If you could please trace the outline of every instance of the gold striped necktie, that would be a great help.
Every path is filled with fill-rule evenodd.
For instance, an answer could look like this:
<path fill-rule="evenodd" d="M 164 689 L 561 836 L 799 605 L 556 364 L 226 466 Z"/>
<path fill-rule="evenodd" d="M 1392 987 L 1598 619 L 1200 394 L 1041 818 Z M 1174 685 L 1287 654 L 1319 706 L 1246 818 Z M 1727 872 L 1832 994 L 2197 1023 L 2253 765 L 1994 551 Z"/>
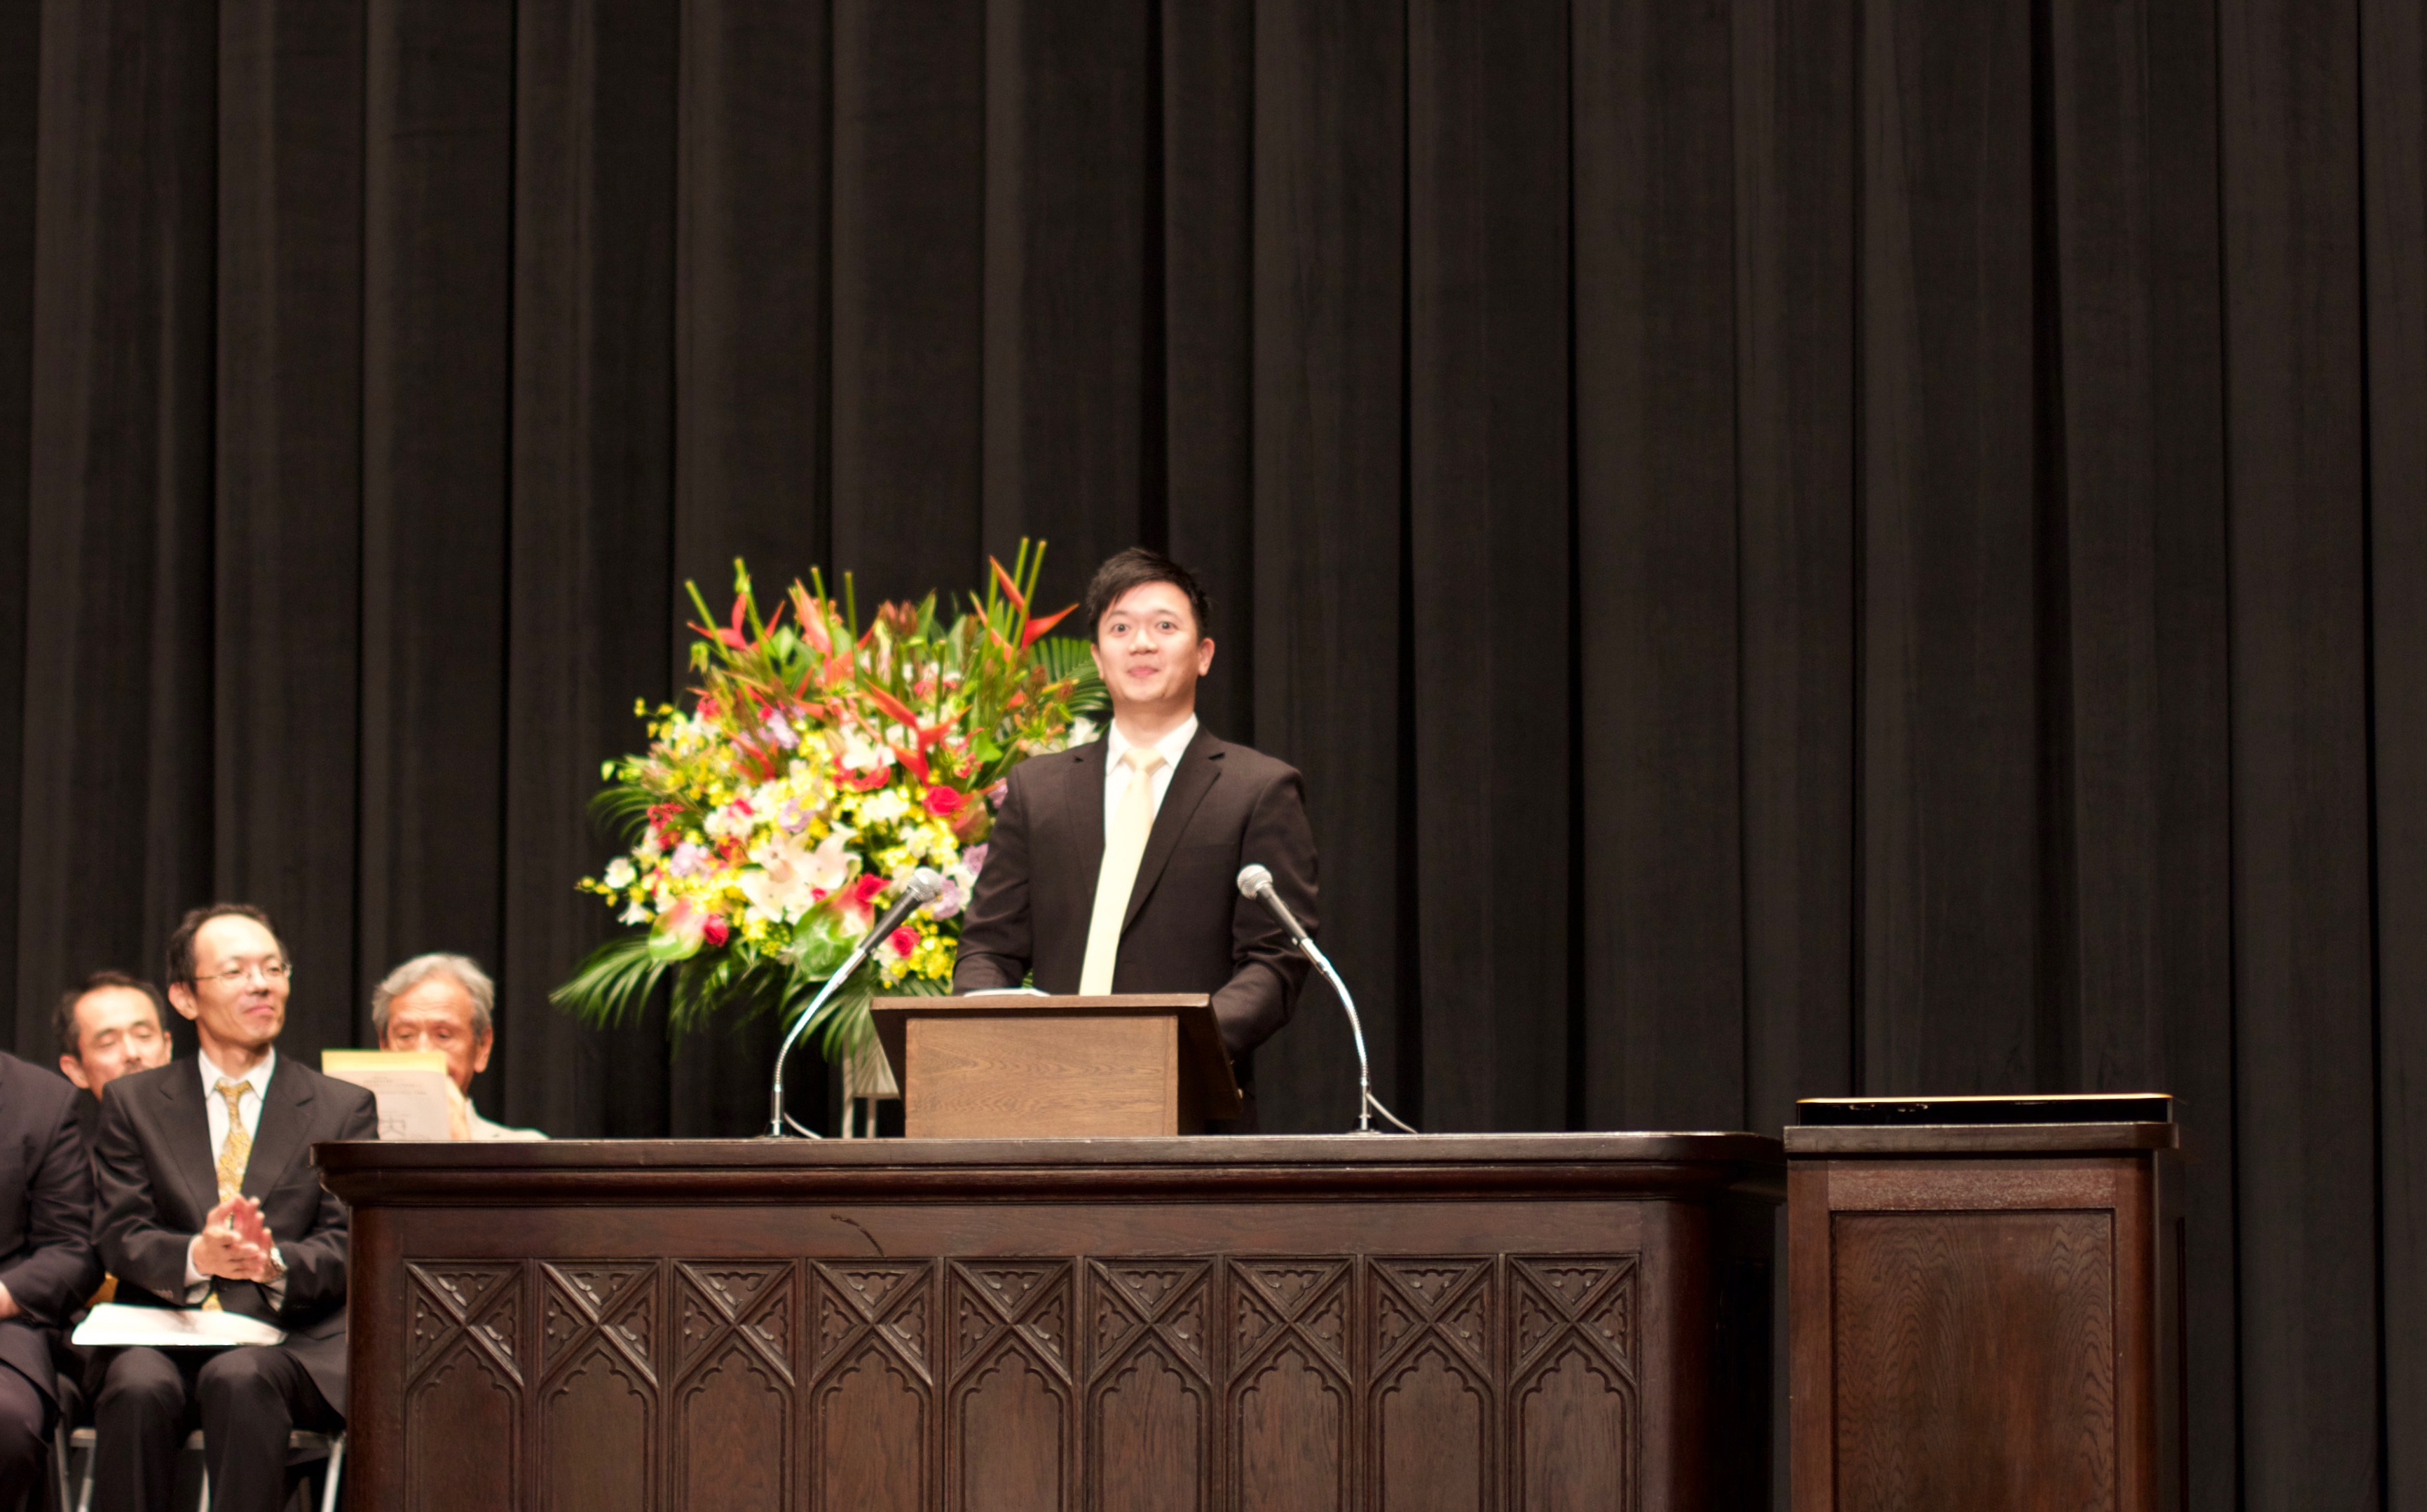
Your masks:
<path fill-rule="evenodd" d="M 215 1088 L 228 1107 L 229 1128 L 217 1161 L 217 1186 L 219 1202 L 224 1203 L 239 1195 L 253 1140 L 241 1118 L 242 1095 L 252 1090 L 248 1082 L 220 1079 Z M 221 1309 L 215 1280 L 210 1293 L 201 1306 L 208 1311 Z"/>
<path fill-rule="evenodd" d="M 1132 747 L 1121 756 L 1131 774 L 1107 834 L 1084 952 L 1079 990 L 1082 995 L 1102 995 L 1111 992 L 1124 919 L 1154 820 L 1153 776 L 1166 763 L 1161 753 L 1151 747 Z"/>

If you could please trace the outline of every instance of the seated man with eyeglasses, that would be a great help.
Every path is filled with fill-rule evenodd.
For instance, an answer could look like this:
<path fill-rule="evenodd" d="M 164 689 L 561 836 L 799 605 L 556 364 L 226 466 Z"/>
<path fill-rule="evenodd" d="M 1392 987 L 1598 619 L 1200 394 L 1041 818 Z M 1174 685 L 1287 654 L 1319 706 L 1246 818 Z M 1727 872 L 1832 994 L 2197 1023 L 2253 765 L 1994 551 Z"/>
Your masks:
<path fill-rule="evenodd" d="M 216 1350 L 124 1348 L 107 1362 L 97 1402 L 96 1500 L 105 1512 L 166 1512 L 177 1452 L 187 1431 L 200 1423 L 215 1508 L 272 1512 L 286 1500 L 285 1452 L 290 1430 L 341 1431 L 346 1405 L 347 1210 L 322 1186 L 309 1155 L 314 1142 L 377 1138 L 376 1104 L 371 1092 L 277 1055 L 292 972 L 268 915 L 249 904 L 221 903 L 188 911 L 167 945 L 170 1002 L 195 1025 L 201 1054 L 121 1079 L 104 1100 L 95 1168 L 99 1192 L 96 1240 L 122 1303 L 224 1309 L 267 1322 L 288 1335 L 285 1344 Z"/>

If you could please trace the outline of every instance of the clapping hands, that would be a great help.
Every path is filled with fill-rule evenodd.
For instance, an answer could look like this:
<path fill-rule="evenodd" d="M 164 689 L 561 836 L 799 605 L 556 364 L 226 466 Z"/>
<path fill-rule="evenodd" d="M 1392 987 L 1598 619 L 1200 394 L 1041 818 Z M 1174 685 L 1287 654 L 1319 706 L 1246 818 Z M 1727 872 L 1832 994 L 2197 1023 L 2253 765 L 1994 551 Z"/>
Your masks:
<path fill-rule="evenodd" d="M 206 1216 L 205 1225 L 193 1252 L 194 1267 L 204 1275 L 226 1279 L 270 1283 L 283 1274 L 273 1259 L 274 1239 L 262 1218 L 259 1199 L 238 1196 L 217 1205 Z"/>

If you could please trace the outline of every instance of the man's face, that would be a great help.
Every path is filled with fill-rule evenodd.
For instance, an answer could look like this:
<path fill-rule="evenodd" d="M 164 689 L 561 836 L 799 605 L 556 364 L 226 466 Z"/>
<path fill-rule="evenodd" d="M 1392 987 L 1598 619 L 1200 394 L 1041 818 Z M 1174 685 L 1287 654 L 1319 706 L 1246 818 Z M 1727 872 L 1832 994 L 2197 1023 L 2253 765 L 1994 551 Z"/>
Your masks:
<path fill-rule="evenodd" d="M 1092 653 L 1117 713 L 1126 707 L 1153 707 L 1193 706 L 1196 683 L 1209 672 L 1215 645 L 1200 636 L 1187 595 L 1172 583 L 1157 581 L 1144 584 L 1124 593 L 1102 614 Z"/>
<path fill-rule="evenodd" d="M 153 1000 L 142 991 L 126 987 L 101 987 L 81 997 L 74 1007 L 78 1052 L 60 1056 L 60 1068 L 73 1083 L 100 1097 L 107 1083 L 125 1074 L 160 1066 L 170 1059 L 170 1043 Z"/>
<path fill-rule="evenodd" d="M 493 1043 L 492 1034 L 474 1032 L 475 1004 L 470 993 L 452 977 L 441 971 L 390 1000 L 383 1049 L 391 1051 L 438 1051 L 447 1055 L 448 1074 L 458 1088 L 467 1093 L 473 1077 L 487 1066 Z"/>
<path fill-rule="evenodd" d="M 290 985 L 277 939 L 257 921 L 241 916 L 224 915 L 209 919 L 197 933 L 194 942 L 195 982 L 170 987 L 172 1004 L 195 1024 L 207 1050 L 215 1043 L 259 1052 L 269 1049 L 282 1032 Z"/>

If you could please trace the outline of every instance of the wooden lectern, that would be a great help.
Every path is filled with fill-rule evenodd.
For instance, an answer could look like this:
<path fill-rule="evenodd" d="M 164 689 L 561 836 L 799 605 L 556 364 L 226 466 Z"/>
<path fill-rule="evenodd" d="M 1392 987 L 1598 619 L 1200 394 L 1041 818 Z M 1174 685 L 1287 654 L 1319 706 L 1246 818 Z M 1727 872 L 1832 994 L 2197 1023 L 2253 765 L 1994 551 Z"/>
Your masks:
<path fill-rule="evenodd" d="M 1805 1126 L 1787 1130 L 1793 1512 L 2021 1512 L 2058 1507 L 2158 1512 L 2181 1506 L 2181 1211 L 2170 1099 L 2158 1095 L 1808 1100 L 1800 1106 Z"/>
<path fill-rule="evenodd" d="M 906 1136 L 980 1138 L 1069 1136 L 1124 1137 L 1202 1132 L 1205 1119 L 1236 1116 L 1243 1103 L 1209 999 L 1205 994 L 1076 996 L 1001 993 L 876 1000 L 871 1006 L 879 1040 L 903 1092 Z"/>

